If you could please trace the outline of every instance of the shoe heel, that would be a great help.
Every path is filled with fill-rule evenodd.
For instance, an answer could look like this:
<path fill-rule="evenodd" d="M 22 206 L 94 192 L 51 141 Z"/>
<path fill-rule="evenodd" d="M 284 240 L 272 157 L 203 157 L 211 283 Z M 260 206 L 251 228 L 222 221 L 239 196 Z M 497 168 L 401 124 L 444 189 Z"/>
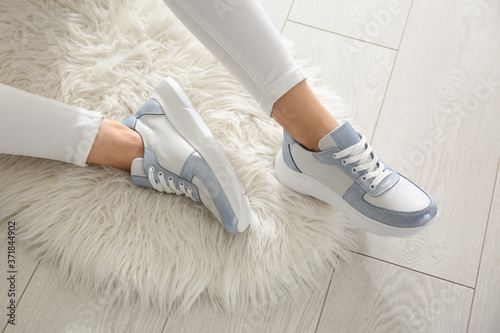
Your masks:
<path fill-rule="evenodd" d="M 307 195 L 314 195 L 308 190 L 309 184 L 303 180 L 303 177 L 308 177 L 297 171 L 293 170 L 289 167 L 285 161 L 281 148 L 276 157 L 275 162 L 275 170 L 278 180 L 286 186 L 299 193 Z"/>

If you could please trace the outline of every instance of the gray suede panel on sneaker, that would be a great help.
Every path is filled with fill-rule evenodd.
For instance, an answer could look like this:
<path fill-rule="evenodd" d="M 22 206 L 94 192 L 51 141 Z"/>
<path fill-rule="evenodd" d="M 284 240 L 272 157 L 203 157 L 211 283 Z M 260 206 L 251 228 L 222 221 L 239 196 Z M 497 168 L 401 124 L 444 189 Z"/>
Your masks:
<path fill-rule="evenodd" d="M 122 125 L 123 124 L 131 129 L 135 129 L 137 122 L 137 118 L 134 116 L 132 116 L 122 121 Z"/>
<path fill-rule="evenodd" d="M 319 147 L 322 151 L 327 150 L 333 148 L 340 148 L 341 151 L 360 142 L 361 141 L 361 137 L 352 127 L 346 120 L 340 126 L 335 129 L 322 139 L 321 139 L 319 143 Z M 330 139 L 333 138 L 333 140 Z"/>
<path fill-rule="evenodd" d="M 198 152 L 194 151 L 188 158 L 185 163 L 180 174 L 181 178 L 192 181 L 194 177 L 198 177 L 203 183 L 205 187 L 208 191 L 212 200 L 213 201 L 226 230 L 230 233 L 234 234 L 238 233 L 237 226 L 237 220 L 223 190 L 220 183 L 204 159 Z M 206 204 L 201 199 L 200 198 L 202 204 Z"/>
<path fill-rule="evenodd" d="M 145 115 L 163 115 L 165 114 L 163 110 L 157 101 L 150 99 L 141 106 L 137 111 L 134 116 L 137 118 L 143 117 L 141 116 Z"/>
<path fill-rule="evenodd" d="M 136 125 L 137 123 L 137 119 L 144 115 L 164 115 L 164 113 L 160 105 L 156 101 L 151 99 L 142 105 L 134 115 L 122 121 L 121 123 L 130 128 L 135 130 Z"/>
<path fill-rule="evenodd" d="M 423 192 L 429 197 L 430 203 L 426 208 L 418 211 L 410 212 L 405 212 L 390 210 L 374 206 L 370 204 L 363 199 L 365 192 L 363 188 L 358 183 L 354 183 L 346 192 L 343 197 L 347 202 L 359 212 L 368 217 L 381 223 L 391 226 L 401 228 L 411 228 L 420 227 L 426 224 L 433 217 L 437 214 L 437 206 L 434 200 L 424 191 Z"/>
<path fill-rule="evenodd" d="M 131 178 L 133 183 L 136 185 L 154 190 L 153 186 L 152 186 L 147 177 L 132 175 Z"/>

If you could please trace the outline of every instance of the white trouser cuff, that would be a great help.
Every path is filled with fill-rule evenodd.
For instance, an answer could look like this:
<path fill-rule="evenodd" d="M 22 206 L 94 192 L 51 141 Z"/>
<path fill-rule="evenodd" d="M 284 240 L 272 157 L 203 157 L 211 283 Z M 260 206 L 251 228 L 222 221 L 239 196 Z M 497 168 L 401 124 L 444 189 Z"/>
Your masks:
<path fill-rule="evenodd" d="M 267 92 L 262 97 L 260 104 L 263 110 L 267 115 L 271 116 L 272 110 L 275 102 L 285 94 L 299 83 L 307 78 L 303 70 L 297 67 L 292 71 L 283 76 L 282 78 L 277 80 L 273 86 L 265 90 Z"/>

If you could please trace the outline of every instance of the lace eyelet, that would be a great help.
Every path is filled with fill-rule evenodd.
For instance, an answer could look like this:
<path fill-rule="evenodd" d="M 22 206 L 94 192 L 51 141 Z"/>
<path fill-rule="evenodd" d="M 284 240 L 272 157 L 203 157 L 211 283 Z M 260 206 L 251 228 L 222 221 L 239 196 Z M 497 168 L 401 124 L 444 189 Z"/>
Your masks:
<path fill-rule="evenodd" d="M 336 153 L 333 153 L 332 156 L 334 159 L 337 159 L 337 157 Z"/>
<path fill-rule="evenodd" d="M 163 172 L 159 172 L 158 175 L 158 176 L 163 177 Z"/>
<path fill-rule="evenodd" d="M 183 182 L 179 182 L 180 187 L 181 186 L 184 186 L 184 183 Z"/>
<path fill-rule="evenodd" d="M 154 171 L 156 169 L 152 166 L 150 166 L 149 169 L 150 171 Z"/>
<path fill-rule="evenodd" d="M 364 175 L 362 178 L 363 181 L 366 181 L 367 179 Z"/>
<path fill-rule="evenodd" d="M 345 166 L 347 164 L 346 160 L 342 160 L 342 162 Z"/>
<path fill-rule="evenodd" d="M 192 188 L 190 187 L 188 187 L 188 191 L 192 191 Z"/>
<path fill-rule="evenodd" d="M 375 189 L 375 186 L 371 185 L 370 186 L 371 189 Z"/>
<path fill-rule="evenodd" d="M 357 173 L 357 169 L 356 168 L 352 168 L 352 172 L 355 173 Z"/>
<path fill-rule="evenodd" d="M 170 181 L 173 181 L 173 177 L 168 177 L 169 182 Z"/>

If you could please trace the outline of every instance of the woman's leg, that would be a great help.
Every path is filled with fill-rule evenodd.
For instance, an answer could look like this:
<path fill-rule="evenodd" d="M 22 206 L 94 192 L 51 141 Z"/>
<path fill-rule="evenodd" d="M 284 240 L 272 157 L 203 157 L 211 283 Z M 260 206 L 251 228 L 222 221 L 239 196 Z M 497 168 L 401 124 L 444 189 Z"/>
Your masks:
<path fill-rule="evenodd" d="M 309 150 L 319 152 L 319 141 L 340 125 L 321 103 L 311 89 L 305 80 L 302 81 L 278 99 L 274 105 L 271 116 L 298 142 Z"/>
<path fill-rule="evenodd" d="M 283 146 L 275 161 L 276 175 L 284 184 L 297 191 L 318 198 L 339 208 L 356 224 L 367 231 L 386 236 L 410 236 L 427 228 L 436 220 L 437 208 L 435 201 L 426 193 L 380 161 L 364 137 L 358 133 L 346 121 L 340 126 L 320 103 L 305 81 L 305 76 L 292 59 L 274 28 L 256 0 L 164 0 L 171 9 L 193 33 L 232 73 L 261 105 L 262 109 L 285 128 Z"/>
<path fill-rule="evenodd" d="M 80 166 L 84 166 L 88 163 L 111 165 L 122 169 L 129 170 L 133 159 L 143 155 L 143 149 L 141 137 L 134 131 L 116 121 L 105 118 L 99 112 L 93 112 L 52 100 L 1 84 L 0 85 L 0 112 L 4 126 L 0 134 L 0 153 L 46 158 L 70 163 Z"/>
<path fill-rule="evenodd" d="M 214 1 L 198 0 L 165 0 L 165 2 L 176 15 L 190 30 L 219 60 L 240 82 L 261 106 L 264 111 L 271 116 L 300 143 L 312 150 L 318 151 L 318 141 L 338 126 L 337 122 L 323 106 L 312 92 L 305 80 L 306 76 L 290 55 L 279 35 L 261 7 L 256 0 L 218 0 Z"/>
<path fill-rule="evenodd" d="M 0 153 L 37 157 L 62 161 L 81 166 L 91 163 L 107 165 L 131 171 L 132 180 L 135 184 L 164 192 L 184 195 L 206 206 L 231 234 L 241 232 L 249 225 L 251 217 L 248 200 L 230 162 L 180 88 L 173 80 L 163 79 L 155 90 L 154 98 L 144 104 L 136 114 L 122 123 L 103 117 L 99 112 L 92 112 L 25 92 L 21 90 L 0 84 L 0 113 L 4 125 L 0 135 Z"/>
<path fill-rule="evenodd" d="M 94 142 L 86 160 L 87 163 L 99 164 L 112 166 L 124 170 L 130 171 L 132 163 L 134 159 L 143 157 L 144 153 L 144 146 L 142 138 L 139 133 L 133 130 L 119 122 L 108 118 L 103 118 L 98 132 Z"/>

